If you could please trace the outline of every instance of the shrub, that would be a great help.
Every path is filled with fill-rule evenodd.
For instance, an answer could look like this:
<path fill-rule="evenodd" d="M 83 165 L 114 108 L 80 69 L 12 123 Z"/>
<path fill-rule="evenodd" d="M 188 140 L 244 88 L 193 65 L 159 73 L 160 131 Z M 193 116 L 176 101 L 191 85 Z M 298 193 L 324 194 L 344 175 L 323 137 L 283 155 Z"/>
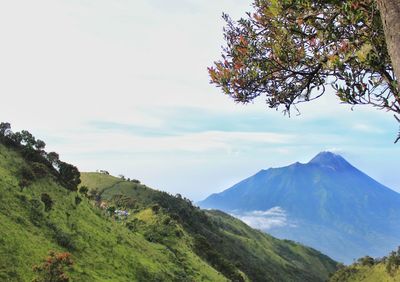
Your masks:
<path fill-rule="evenodd" d="M 46 194 L 48 193 L 43 193 L 41 196 L 41 201 L 44 203 L 45 207 L 45 211 L 48 212 L 51 210 L 54 203 L 50 196 L 50 195 Z"/>
<path fill-rule="evenodd" d="M 157 204 L 156 204 L 152 206 L 152 211 L 157 214 L 159 212 L 160 208 L 161 207 Z"/>
<path fill-rule="evenodd" d="M 57 230 L 56 232 L 55 230 L 54 239 L 56 240 L 57 244 L 69 250 L 71 250 L 75 249 L 75 245 L 74 245 L 72 237 L 70 234 L 66 233 L 61 230 Z"/>
<path fill-rule="evenodd" d="M 21 192 L 24 188 L 28 187 L 31 183 L 31 182 L 25 179 L 21 179 L 19 182 L 19 184 L 18 184 L 21 189 Z"/>
<path fill-rule="evenodd" d="M 27 167 L 26 168 L 25 166 L 21 168 L 20 173 L 21 178 L 26 180 L 29 181 L 33 181 L 35 178 L 35 176 L 31 168 Z"/>
<path fill-rule="evenodd" d="M 33 267 L 34 272 L 36 272 L 38 276 L 32 281 L 37 282 L 66 282 L 70 281 L 70 279 L 66 272 L 67 269 L 71 269 L 73 265 L 73 261 L 71 258 L 71 254 L 66 252 L 64 253 L 57 253 L 53 251 L 50 251 L 48 256 L 41 265 L 37 265 Z"/>
<path fill-rule="evenodd" d="M 357 261 L 360 265 L 365 266 L 369 266 L 369 267 L 374 265 L 375 262 L 373 258 L 369 256 L 364 256 L 366 257 L 359 258 Z"/>
<path fill-rule="evenodd" d="M 96 188 L 89 191 L 89 199 L 97 201 L 97 202 L 101 200 L 101 196 L 99 190 Z"/>
<path fill-rule="evenodd" d="M 47 176 L 48 172 L 46 165 L 37 162 L 33 162 L 31 165 L 33 173 L 36 178 L 42 178 L 46 176 Z"/>
<path fill-rule="evenodd" d="M 75 199 L 75 204 L 78 205 L 81 203 L 82 200 L 83 199 L 78 196 L 76 196 Z"/>
<path fill-rule="evenodd" d="M 88 193 L 89 189 L 87 186 L 82 186 L 79 188 L 79 192 L 86 197 L 88 197 Z"/>
<path fill-rule="evenodd" d="M 135 220 L 133 221 L 126 222 L 126 226 L 130 231 L 135 232 L 137 229 L 137 221 Z"/>

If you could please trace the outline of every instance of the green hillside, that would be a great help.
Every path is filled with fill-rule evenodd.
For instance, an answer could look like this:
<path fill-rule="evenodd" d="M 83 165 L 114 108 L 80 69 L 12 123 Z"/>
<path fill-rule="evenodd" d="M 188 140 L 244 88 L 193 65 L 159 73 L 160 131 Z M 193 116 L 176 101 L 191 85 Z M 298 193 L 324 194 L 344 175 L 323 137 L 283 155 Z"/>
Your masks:
<path fill-rule="evenodd" d="M 330 282 L 390 282 L 400 282 L 400 247 L 397 252 L 390 252 L 389 256 L 377 259 L 374 259 L 368 256 L 359 259 L 351 265 L 342 267 L 330 278 Z"/>
<path fill-rule="evenodd" d="M 76 177 L 79 172 L 72 166 L 56 159 L 56 166 L 52 165 L 54 154 L 44 152 L 42 146 L 21 142 L 6 142 L 0 137 L 0 281 L 32 281 L 36 276 L 32 266 L 41 264 L 51 250 L 70 253 L 74 262 L 68 273 L 72 281 L 298 281 L 324 281 L 336 268 L 336 262 L 316 251 L 288 241 L 282 241 L 254 230 L 228 215 L 215 211 L 203 211 L 196 207 L 187 199 L 151 189 L 138 183 L 99 173 L 82 173 L 82 184 L 91 188 L 87 194 L 82 187 L 78 193 L 76 186 L 80 181 Z M 116 216 L 115 208 L 128 212 L 128 216 Z"/>
<path fill-rule="evenodd" d="M 30 185 L 22 190 L 19 186 L 19 175 L 22 168 L 28 168 L 32 165 L 24 161 L 19 154 L 0 145 L 0 281 L 31 281 L 34 276 L 32 266 L 40 263 L 50 250 L 67 251 L 71 253 L 75 262 L 71 275 L 73 281 L 176 281 L 188 279 L 199 281 L 227 281 L 224 277 L 202 260 L 191 252 L 187 244 L 181 244 L 180 253 L 180 259 L 164 245 L 153 243 L 146 239 L 143 234 L 132 232 L 123 225 L 106 216 L 87 199 L 74 192 L 70 192 L 60 185 L 49 175 L 36 180 Z M 46 212 L 40 196 L 44 193 L 49 194 L 54 204 L 50 211 Z M 82 203 L 76 204 L 76 197 L 82 199 Z"/>
<path fill-rule="evenodd" d="M 239 279 L 242 272 L 252 281 L 322 281 L 327 279 L 330 271 L 334 270 L 336 264 L 325 256 L 314 250 L 289 241 L 282 241 L 251 228 L 242 222 L 220 211 L 203 211 L 193 205 L 188 199 L 184 199 L 180 195 L 172 196 L 164 192 L 154 190 L 135 182 L 125 181 L 109 175 L 97 173 L 81 173 L 82 184 L 97 192 L 100 201 L 134 212 L 124 223 L 129 226 L 133 221 L 136 231 L 154 236 L 153 240 L 158 241 L 172 249 L 181 244 L 181 239 L 176 240 L 174 232 L 166 233 L 162 222 L 171 220 L 186 234 L 192 239 L 193 251 L 219 271 L 231 279 Z"/>

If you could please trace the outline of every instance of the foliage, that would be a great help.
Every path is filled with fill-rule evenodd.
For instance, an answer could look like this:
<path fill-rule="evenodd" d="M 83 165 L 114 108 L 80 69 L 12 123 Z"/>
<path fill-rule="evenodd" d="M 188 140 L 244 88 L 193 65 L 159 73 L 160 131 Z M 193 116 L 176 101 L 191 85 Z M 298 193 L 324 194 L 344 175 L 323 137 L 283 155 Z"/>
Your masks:
<path fill-rule="evenodd" d="M 337 272 L 333 274 L 329 281 L 332 282 L 362 281 L 369 282 L 382 281 L 386 281 L 390 282 L 399 281 L 400 277 L 399 267 L 400 265 L 400 248 L 396 251 L 392 251 L 389 256 L 381 259 L 374 259 L 369 256 L 367 256 L 360 258 L 354 263 L 348 266 L 342 266 Z"/>
<path fill-rule="evenodd" d="M 41 201 L 44 203 L 45 207 L 45 211 L 48 212 L 52 209 L 54 203 L 49 194 L 45 193 L 42 193 L 41 197 Z"/>
<path fill-rule="evenodd" d="M 398 252 L 392 251 L 386 260 L 386 269 L 389 274 L 394 274 L 395 271 L 399 268 L 400 264 L 400 246 L 397 251 Z"/>
<path fill-rule="evenodd" d="M 50 172 L 54 174 L 66 188 L 72 191 L 76 191 L 80 181 L 80 173 L 76 166 L 60 161 L 58 153 L 53 152 L 47 153 L 44 149 L 46 145 L 44 141 L 37 139 L 27 130 L 23 130 L 20 132 L 12 132 L 10 123 L 2 122 L 0 125 L 0 143 L 8 147 L 16 149 L 21 153 L 25 160 L 31 162 L 29 169 L 23 168 L 21 172 L 21 178 L 20 185 L 21 189 L 30 185 L 31 182 L 35 177 L 40 178 L 46 176 Z"/>
<path fill-rule="evenodd" d="M 59 168 L 60 180 L 62 181 L 66 188 L 72 191 L 77 191 L 78 188 L 77 188 L 81 181 L 80 178 L 80 173 L 76 166 L 60 161 L 58 164 Z"/>
<path fill-rule="evenodd" d="M 70 281 L 70 279 L 66 272 L 66 270 L 71 268 L 73 264 L 73 261 L 70 253 L 57 253 L 53 251 L 50 251 L 48 256 L 42 265 L 34 266 L 34 272 L 38 273 L 38 277 L 33 280 L 36 282 L 66 282 Z"/>
<path fill-rule="evenodd" d="M 365 257 L 360 258 L 357 260 L 357 264 L 358 263 L 363 266 L 372 266 L 376 263 L 375 262 L 373 258 L 369 256 L 365 256 Z"/>
<path fill-rule="evenodd" d="M 30 185 L 35 178 L 35 176 L 31 168 L 27 166 L 23 166 L 20 170 L 20 176 L 19 185 L 21 189 L 22 189 Z"/>
<path fill-rule="evenodd" d="M 272 0 L 253 0 L 254 11 L 236 22 L 224 13 L 223 17 L 227 22 L 224 32 L 226 46 L 223 50 L 222 59 L 216 62 L 209 70 L 211 81 L 237 102 L 248 103 L 262 94 L 266 96 L 269 107 L 276 108 L 283 105 L 286 112 L 290 112 L 291 107 L 299 103 L 315 99 L 324 94 L 327 85 L 332 86 L 342 101 L 351 105 L 368 104 L 400 114 L 400 93 L 386 45 L 381 19 L 374 0 L 348 0 L 344 1 L 330 0 L 286 0 L 282 1 Z"/>
<path fill-rule="evenodd" d="M 82 201 L 82 198 L 77 195 L 76 197 L 75 195 L 75 205 L 79 205 Z"/>
<path fill-rule="evenodd" d="M 87 186 L 80 186 L 79 190 L 79 194 L 80 193 L 86 197 L 88 197 L 88 193 L 89 189 Z"/>

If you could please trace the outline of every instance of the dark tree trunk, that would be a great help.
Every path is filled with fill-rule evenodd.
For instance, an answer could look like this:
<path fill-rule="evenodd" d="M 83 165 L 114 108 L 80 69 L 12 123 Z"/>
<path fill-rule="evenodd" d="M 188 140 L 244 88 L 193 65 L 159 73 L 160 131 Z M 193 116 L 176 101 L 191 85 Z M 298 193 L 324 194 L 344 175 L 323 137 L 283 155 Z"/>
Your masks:
<path fill-rule="evenodd" d="M 378 5 L 382 19 L 386 42 L 389 54 L 390 55 L 395 75 L 397 80 L 400 80 L 400 0 L 377 0 Z M 398 84 L 398 90 L 400 87 Z"/>

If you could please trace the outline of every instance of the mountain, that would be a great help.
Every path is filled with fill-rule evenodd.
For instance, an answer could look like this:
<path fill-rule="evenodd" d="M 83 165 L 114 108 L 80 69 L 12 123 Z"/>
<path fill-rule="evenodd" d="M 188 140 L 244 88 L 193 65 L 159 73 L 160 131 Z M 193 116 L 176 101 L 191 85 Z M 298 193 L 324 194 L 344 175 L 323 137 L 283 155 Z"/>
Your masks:
<path fill-rule="evenodd" d="M 236 216 L 252 226 L 265 231 L 279 238 L 294 240 L 317 249 L 342 262 L 349 263 L 355 258 L 366 255 L 377 256 L 383 256 L 400 244 L 400 195 L 374 180 L 350 164 L 342 156 L 329 152 L 321 152 L 306 164 L 296 163 L 285 167 L 263 170 L 220 193 L 211 195 L 199 204 L 203 208 L 220 209 Z"/>
<path fill-rule="evenodd" d="M 129 181 L 101 173 L 81 173 L 82 184 L 78 193 L 74 187 L 78 182 L 73 167 L 63 163 L 63 172 L 56 170 L 48 160 L 54 155 L 30 146 L 14 143 L 3 143 L 4 138 L 0 140 L 0 281 L 31 281 L 39 274 L 32 269 L 34 265 L 46 265 L 45 259 L 50 250 L 63 254 L 58 257 L 63 258 L 66 251 L 73 257 L 73 267 L 67 271 L 72 281 L 300 281 L 325 281 L 337 268 L 336 262 L 315 250 L 287 240 L 280 240 L 251 228 L 239 220 L 220 211 L 202 211 L 187 199 L 151 189 L 135 180 Z M 119 216 L 117 210 L 123 215 Z"/>

